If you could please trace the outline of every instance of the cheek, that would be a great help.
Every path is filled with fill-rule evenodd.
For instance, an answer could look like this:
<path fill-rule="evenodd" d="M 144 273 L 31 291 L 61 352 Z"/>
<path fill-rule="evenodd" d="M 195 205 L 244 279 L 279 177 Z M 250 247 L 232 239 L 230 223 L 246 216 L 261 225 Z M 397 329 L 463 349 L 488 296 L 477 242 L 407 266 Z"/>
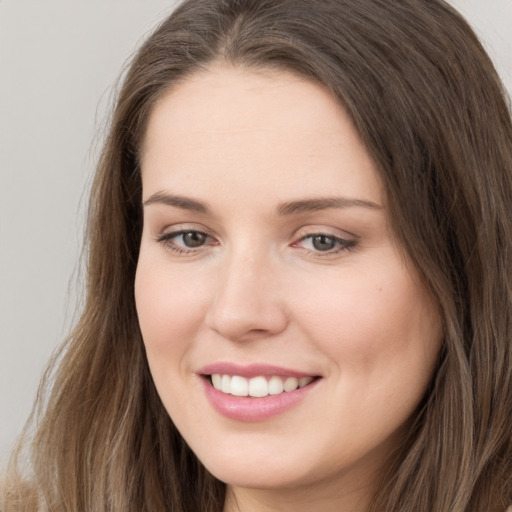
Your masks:
<path fill-rule="evenodd" d="M 329 287 L 310 284 L 308 297 L 296 304 L 297 318 L 312 340 L 346 373 L 361 373 L 368 380 L 374 371 L 382 374 L 396 368 L 417 367 L 429 372 L 439 349 L 442 331 L 440 316 L 433 300 L 418 280 L 405 270 L 396 259 L 396 262 L 363 274 L 350 271 L 329 280 Z"/>
<path fill-rule="evenodd" d="M 354 451 L 369 449 L 400 429 L 411 416 L 425 394 L 434 370 L 442 340 L 442 327 L 439 313 L 434 301 L 422 286 L 398 265 L 390 264 L 362 278 L 351 271 L 338 280 L 329 280 L 330 286 L 328 294 L 323 287 L 310 286 L 311 293 L 298 311 L 302 328 L 315 345 L 330 361 L 328 380 L 330 388 L 323 405 L 326 415 L 324 421 L 336 424 L 340 436 L 351 437 Z"/>
<path fill-rule="evenodd" d="M 187 273 L 172 270 L 165 264 L 152 263 L 141 257 L 138 264 L 135 282 L 135 299 L 139 323 L 146 348 L 149 356 L 153 353 L 160 355 L 167 354 L 175 354 L 194 338 L 200 326 L 206 307 L 206 295 L 198 290 L 196 281 L 188 279 Z"/>

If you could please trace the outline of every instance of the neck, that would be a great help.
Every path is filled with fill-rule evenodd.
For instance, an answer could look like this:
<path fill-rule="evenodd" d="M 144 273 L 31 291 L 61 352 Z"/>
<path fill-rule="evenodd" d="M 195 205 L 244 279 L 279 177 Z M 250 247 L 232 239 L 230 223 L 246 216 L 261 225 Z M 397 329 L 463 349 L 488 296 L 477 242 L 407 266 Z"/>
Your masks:
<path fill-rule="evenodd" d="M 223 512 L 309 512 L 313 511 L 318 512 L 366 512 L 372 493 L 366 488 L 356 488 L 350 491 L 330 488 L 318 489 L 314 490 L 308 487 L 302 487 L 295 489 L 252 489 L 228 486 Z"/>

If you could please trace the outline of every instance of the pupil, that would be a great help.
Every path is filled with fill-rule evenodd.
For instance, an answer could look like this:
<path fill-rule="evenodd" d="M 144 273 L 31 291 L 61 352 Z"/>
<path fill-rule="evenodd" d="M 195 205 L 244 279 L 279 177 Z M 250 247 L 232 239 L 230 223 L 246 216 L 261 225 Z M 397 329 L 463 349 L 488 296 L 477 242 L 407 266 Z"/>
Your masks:
<path fill-rule="evenodd" d="M 314 237 L 312 242 L 315 249 L 321 251 L 325 251 L 333 249 L 334 245 L 334 238 L 331 236 L 322 235 L 318 235 Z"/>
<path fill-rule="evenodd" d="M 184 243 L 187 247 L 198 247 L 204 244 L 206 239 L 206 235 L 202 233 L 196 232 L 188 232 L 183 235 L 183 239 Z"/>

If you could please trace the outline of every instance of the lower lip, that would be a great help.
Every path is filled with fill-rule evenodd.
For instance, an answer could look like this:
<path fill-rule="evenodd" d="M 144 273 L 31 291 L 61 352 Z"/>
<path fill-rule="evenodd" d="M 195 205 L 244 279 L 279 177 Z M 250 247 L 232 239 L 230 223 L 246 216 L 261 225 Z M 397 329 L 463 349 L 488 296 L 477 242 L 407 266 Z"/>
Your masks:
<path fill-rule="evenodd" d="M 293 391 L 259 398 L 251 397 L 240 397 L 223 393 L 213 387 L 209 378 L 202 378 L 205 388 L 206 396 L 215 410 L 222 415 L 233 420 L 249 422 L 262 421 L 279 415 L 301 402 L 316 385 L 320 379 L 315 380 L 306 386 Z"/>

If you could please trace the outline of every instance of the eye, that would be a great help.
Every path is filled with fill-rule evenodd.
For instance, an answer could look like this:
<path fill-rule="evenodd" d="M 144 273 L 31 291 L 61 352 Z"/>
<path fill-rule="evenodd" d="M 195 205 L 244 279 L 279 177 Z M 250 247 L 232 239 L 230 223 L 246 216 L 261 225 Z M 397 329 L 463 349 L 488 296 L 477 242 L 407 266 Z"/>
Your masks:
<path fill-rule="evenodd" d="M 180 230 L 161 235 L 157 240 L 157 241 L 161 243 L 167 248 L 178 253 L 188 253 L 207 245 L 217 245 L 214 239 L 206 233 L 195 230 Z"/>
<path fill-rule="evenodd" d="M 331 234 L 321 233 L 313 233 L 302 237 L 299 241 L 293 244 L 294 247 L 301 247 L 307 250 L 319 254 L 317 253 L 328 255 L 336 254 L 342 251 L 352 249 L 357 243 L 353 240 L 348 240 Z"/>
<path fill-rule="evenodd" d="M 196 231 L 190 231 L 188 232 L 184 232 L 179 235 L 177 235 L 185 246 L 191 248 L 196 248 L 201 246 L 205 244 L 208 237 L 205 233 L 200 232 Z"/>
<path fill-rule="evenodd" d="M 322 251 L 328 251 L 333 249 L 336 247 L 337 241 L 334 236 L 324 235 L 315 235 L 311 237 L 311 244 L 315 250 Z"/>

